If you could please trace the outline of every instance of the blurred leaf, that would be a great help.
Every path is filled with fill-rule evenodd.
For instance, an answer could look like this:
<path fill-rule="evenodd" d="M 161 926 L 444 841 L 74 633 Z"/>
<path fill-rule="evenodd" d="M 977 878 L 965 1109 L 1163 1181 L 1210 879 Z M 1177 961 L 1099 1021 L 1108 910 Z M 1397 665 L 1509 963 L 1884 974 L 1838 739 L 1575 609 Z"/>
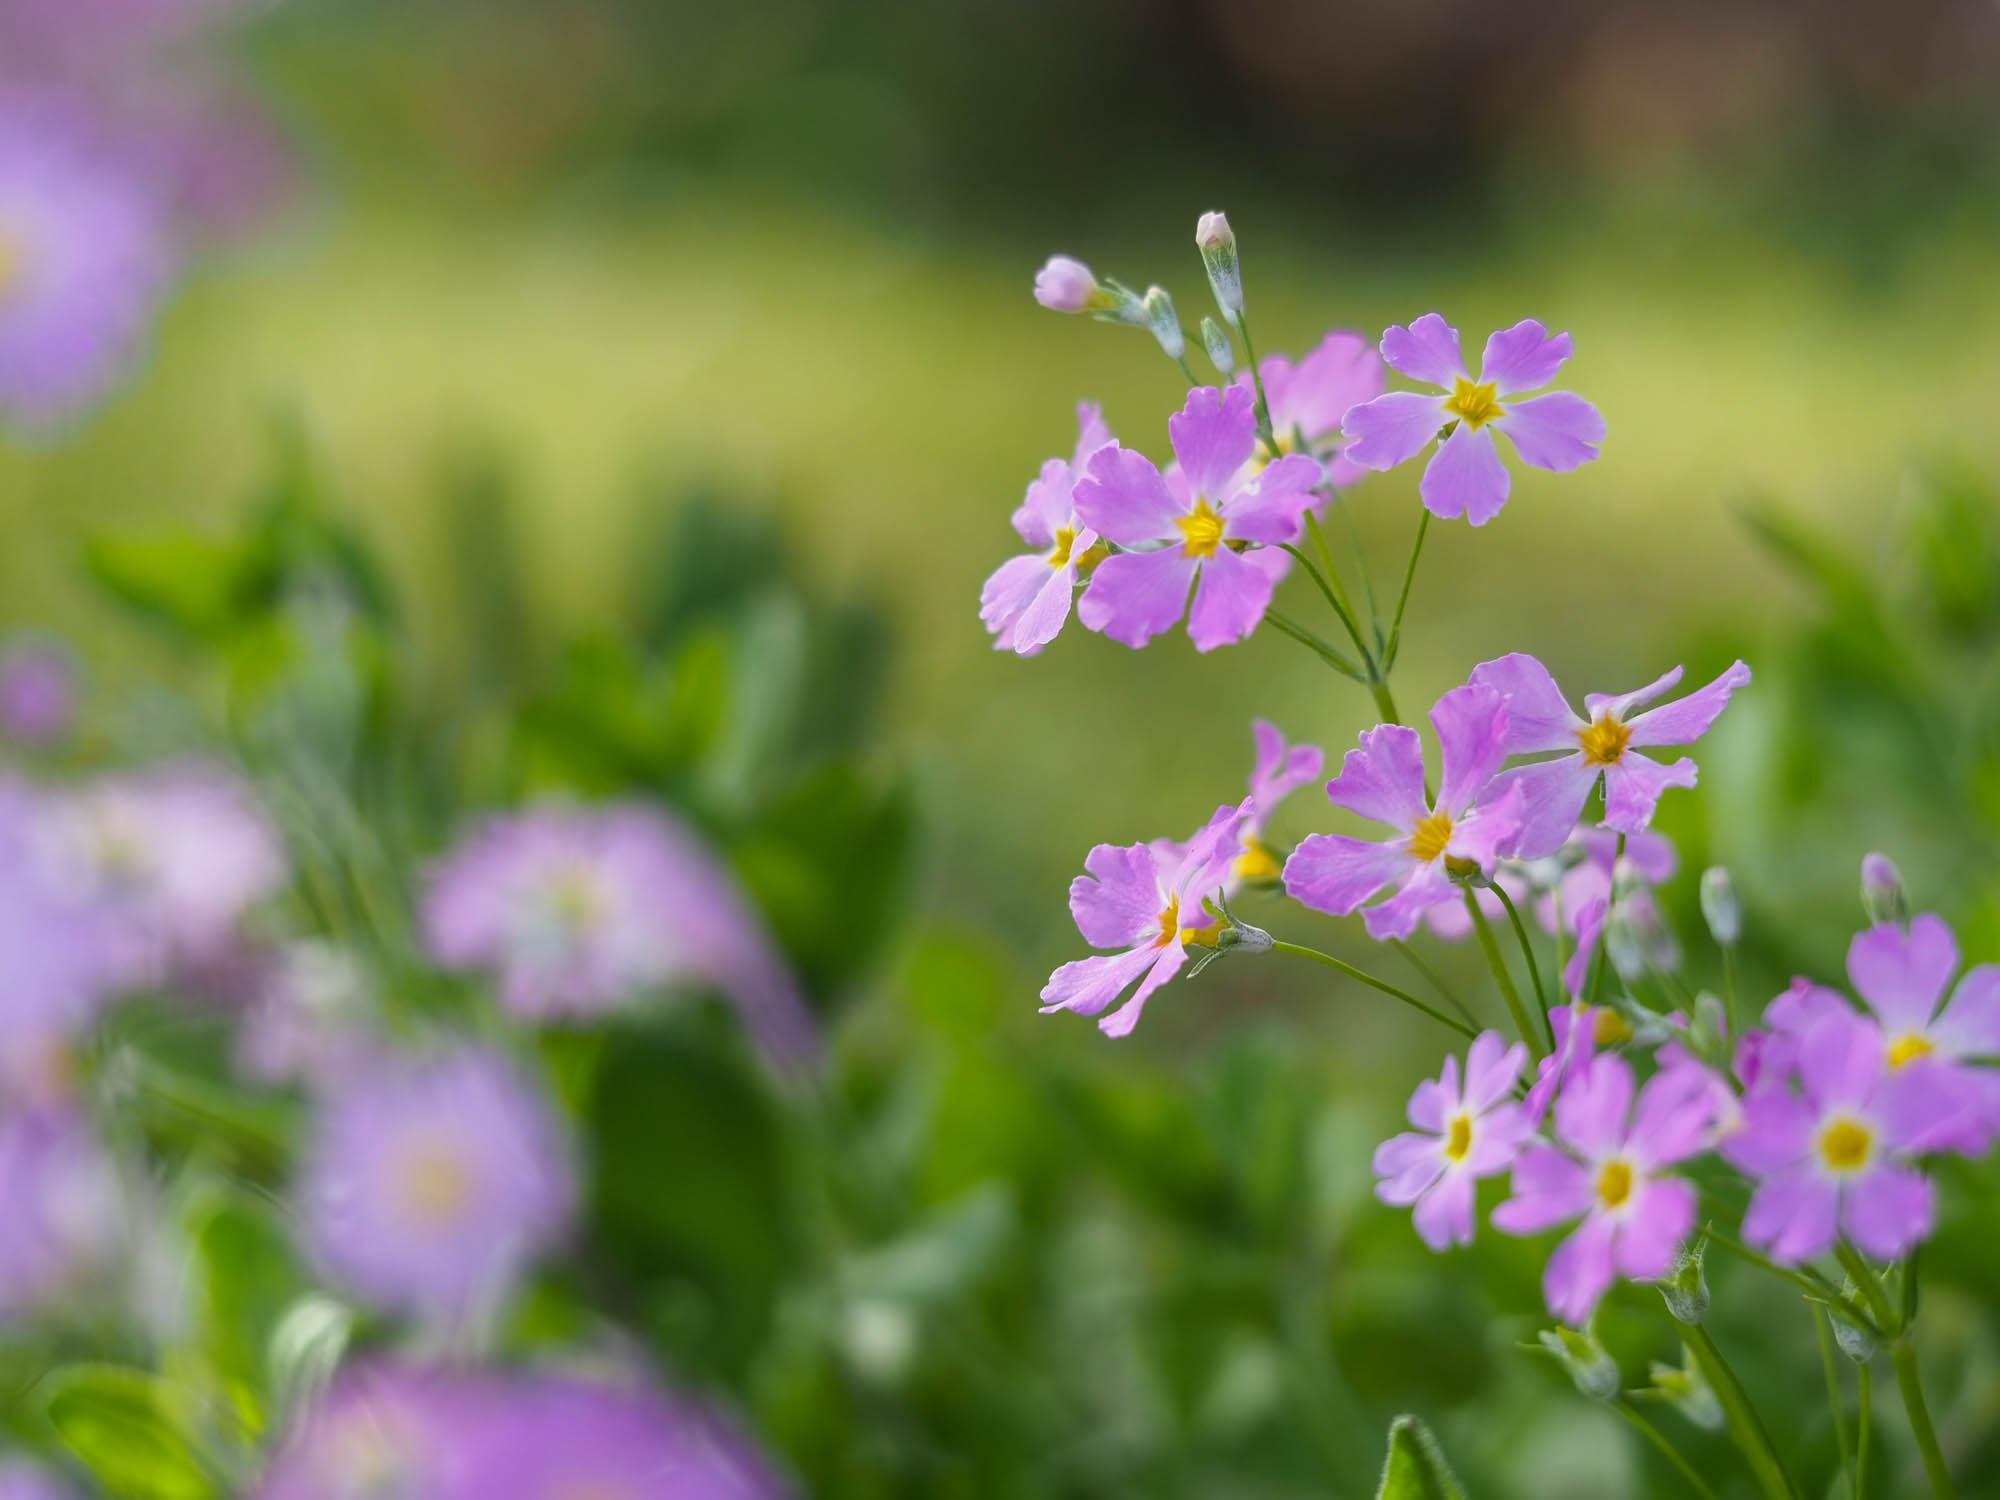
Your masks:
<path fill-rule="evenodd" d="M 324 1389 L 344 1355 L 353 1332 L 354 1318 L 351 1309 L 324 1294 L 310 1293 L 298 1299 L 277 1318 L 269 1340 L 268 1365 L 273 1410 L 281 1417 L 310 1405 Z"/>
<path fill-rule="evenodd" d="M 200 1318 L 204 1345 L 218 1374 L 232 1386 L 259 1396 L 267 1390 L 266 1339 L 304 1283 L 284 1227 L 267 1204 L 220 1185 L 199 1192 L 188 1216 L 188 1233 L 196 1258 Z"/>
<path fill-rule="evenodd" d="M 986 1183 L 927 1219 L 903 1238 L 849 1260 L 843 1276 L 848 1290 L 856 1296 L 915 1302 L 942 1302 L 967 1292 L 1003 1252 L 1018 1228 L 1013 1191 L 1004 1183 Z"/>
<path fill-rule="evenodd" d="M 138 1370 L 110 1365 L 80 1365 L 56 1371 L 44 1385 L 47 1415 L 65 1444 L 113 1500 L 211 1500 L 223 1491 L 195 1457 L 191 1417 L 179 1392 L 159 1378 Z"/>
<path fill-rule="evenodd" d="M 154 623 L 198 641 L 217 644 L 242 628 L 250 617 L 267 605 L 277 585 L 276 560 L 263 539 L 215 540 L 178 532 L 155 537 L 95 538 L 86 543 L 85 559 L 92 576 L 107 592 Z"/>
<path fill-rule="evenodd" d="M 1392 1421 L 1389 1431 L 1388 1452 L 1376 1500 L 1464 1500 L 1465 1492 L 1450 1469 L 1432 1433 L 1417 1417 L 1402 1414 Z"/>

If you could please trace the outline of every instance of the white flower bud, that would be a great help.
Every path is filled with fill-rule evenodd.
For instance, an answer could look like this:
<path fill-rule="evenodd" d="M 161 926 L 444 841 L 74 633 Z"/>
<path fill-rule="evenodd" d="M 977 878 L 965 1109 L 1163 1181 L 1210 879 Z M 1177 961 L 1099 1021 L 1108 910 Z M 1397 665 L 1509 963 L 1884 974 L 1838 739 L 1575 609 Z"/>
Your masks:
<path fill-rule="evenodd" d="M 1892 923 L 1900 925 L 1908 921 L 1908 906 L 1906 892 L 1897 866 L 1886 856 L 1878 852 L 1871 852 L 1864 857 L 1861 864 L 1861 897 L 1864 910 L 1871 922 L 1877 924 Z"/>
<path fill-rule="evenodd" d="M 1240 320 L 1245 309 L 1237 242 L 1225 214 L 1218 212 L 1208 212 L 1198 222 L 1196 240 L 1218 308 L 1233 325 Z"/>
<path fill-rule="evenodd" d="M 1206 354 L 1213 367 L 1226 379 L 1233 375 L 1236 363 L 1233 344 L 1227 331 L 1211 317 L 1204 316 L 1200 324 L 1200 331 Z"/>
<path fill-rule="evenodd" d="M 1183 358 L 1185 350 L 1185 336 L 1170 296 L 1162 287 L 1154 286 L 1149 288 L 1142 302 L 1147 324 L 1162 348 L 1169 357 L 1177 361 Z"/>
<path fill-rule="evenodd" d="M 1720 946 L 1731 947 L 1740 940 L 1742 928 L 1741 908 L 1727 868 L 1716 866 L 1704 871 L 1699 892 L 1701 911 L 1714 939 Z"/>

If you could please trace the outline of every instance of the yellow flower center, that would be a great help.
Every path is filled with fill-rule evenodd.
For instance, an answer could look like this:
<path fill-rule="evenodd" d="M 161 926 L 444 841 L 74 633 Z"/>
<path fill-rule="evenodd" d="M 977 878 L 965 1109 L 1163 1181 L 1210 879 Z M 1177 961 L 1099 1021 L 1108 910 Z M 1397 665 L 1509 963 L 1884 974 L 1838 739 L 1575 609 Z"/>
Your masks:
<path fill-rule="evenodd" d="M 1160 912 L 1158 920 L 1159 934 L 1155 942 L 1155 947 L 1164 947 L 1174 940 L 1180 929 L 1179 895 L 1174 895 L 1169 897 L 1167 906 Z"/>
<path fill-rule="evenodd" d="M 1910 1031 L 1896 1038 L 1887 1049 L 1886 1059 L 1890 1070 L 1898 1070 L 1912 1062 L 1931 1055 L 1935 1049 L 1928 1037 Z"/>
<path fill-rule="evenodd" d="M 1822 1133 L 1818 1142 L 1820 1154 L 1826 1166 L 1836 1172 L 1851 1173 L 1866 1165 L 1872 1145 L 1872 1133 L 1868 1127 L 1850 1118 L 1834 1120 Z"/>
<path fill-rule="evenodd" d="M 1422 862 L 1430 862 L 1443 853 L 1453 834 L 1453 822 L 1448 813 L 1433 811 L 1420 820 L 1412 831 L 1408 847 L 1412 856 Z"/>
<path fill-rule="evenodd" d="M 1176 524 L 1184 536 L 1184 552 L 1187 557 L 1202 558 L 1212 557 L 1222 542 L 1223 521 L 1206 499 L 1201 499 L 1192 513 L 1177 519 Z"/>
<path fill-rule="evenodd" d="M 1444 1148 L 1446 1156 L 1453 1162 L 1463 1161 L 1470 1151 L 1472 1142 L 1472 1122 L 1469 1115 L 1461 1113 L 1451 1119 Z"/>
<path fill-rule="evenodd" d="M 1593 1014 L 1593 1041 L 1598 1046 L 1612 1046 L 1630 1040 L 1633 1034 L 1624 1017 L 1616 1010 L 1608 1006 L 1597 1007 Z"/>
<path fill-rule="evenodd" d="M 1615 1160 L 1604 1165 L 1599 1173 L 1596 1185 L 1598 1199 L 1604 1208 L 1615 1210 L 1630 1198 L 1634 1184 L 1634 1173 L 1630 1164 L 1622 1160 Z"/>
<path fill-rule="evenodd" d="M 412 1148 L 401 1163 L 396 1176 L 396 1197 L 406 1212 L 418 1222 L 439 1228 L 458 1220 L 471 1201 L 474 1183 L 459 1153 L 446 1143 L 429 1143 Z"/>
<path fill-rule="evenodd" d="M 1504 409 L 1497 400 L 1497 386 L 1493 383 L 1476 384 L 1462 376 L 1455 379 L 1453 395 L 1444 402 L 1445 409 L 1471 428 L 1476 429 L 1503 415 Z"/>
<path fill-rule="evenodd" d="M 1598 766 L 1608 766 L 1617 764 L 1625 751 L 1631 738 L 1631 729 L 1606 713 L 1585 728 L 1575 733 L 1587 764 Z"/>
<path fill-rule="evenodd" d="M 603 889 L 592 873 L 583 868 L 559 873 L 551 883 L 548 892 L 549 909 L 556 922 L 567 932 L 580 933 L 596 928 L 607 914 L 608 904 Z"/>
<path fill-rule="evenodd" d="M 1241 881 L 1274 880 L 1280 878 L 1282 871 L 1273 853 L 1260 838 L 1253 834 L 1245 837 L 1241 850 L 1232 868 L 1233 875 Z"/>
<path fill-rule="evenodd" d="M 1051 569 L 1059 569 L 1069 563 L 1076 533 L 1075 528 L 1066 526 L 1058 529 L 1054 547 L 1047 560 Z"/>

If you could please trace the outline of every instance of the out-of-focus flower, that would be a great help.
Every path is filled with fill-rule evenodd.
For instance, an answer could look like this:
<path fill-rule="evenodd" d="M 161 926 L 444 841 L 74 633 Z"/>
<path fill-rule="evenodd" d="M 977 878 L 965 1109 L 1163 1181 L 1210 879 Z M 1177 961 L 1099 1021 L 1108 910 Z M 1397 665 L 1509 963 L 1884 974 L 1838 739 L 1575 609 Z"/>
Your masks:
<path fill-rule="evenodd" d="M 1295 453 L 1258 470 L 1251 462 L 1257 443 L 1252 398 L 1242 387 L 1191 390 L 1182 411 L 1169 419 L 1169 436 L 1179 464 L 1172 482 L 1141 454 L 1114 444 L 1097 450 L 1073 496 L 1079 521 L 1119 547 L 1151 549 L 1116 553 L 1099 564 L 1077 609 L 1084 626 L 1138 648 L 1188 614 L 1189 634 L 1200 652 L 1243 639 L 1261 622 L 1273 594 L 1275 575 L 1244 550 L 1295 541 L 1322 473 L 1317 460 Z"/>
<path fill-rule="evenodd" d="M 1085 860 L 1086 874 L 1072 881 L 1069 906 L 1081 934 L 1094 948 L 1123 950 L 1075 960 L 1056 969 L 1040 994 L 1044 1014 L 1063 1009 L 1090 1016 L 1101 1015 L 1136 980 L 1139 986 L 1122 1006 L 1098 1023 L 1106 1036 L 1126 1036 L 1136 1027 L 1149 996 L 1181 970 L 1190 945 L 1212 944 L 1219 934 L 1217 920 L 1204 904 L 1224 888 L 1241 846 L 1241 830 L 1248 804 L 1222 807 L 1187 844 L 1152 843 L 1095 846 Z"/>
<path fill-rule="evenodd" d="M 1498 1032 L 1487 1030 L 1475 1039 L 1466 1057 L 1464 1086 L 1461 1092 L 1457 1057 L 1447 1056 L 1439 1079 L 1421 1082 L 1409 1100 L 1408 1119 L 1418 1130 L 1400 1134 L 1379 1145 L 1373 1159 L 1377 1198 L 1393 1206 L 1413 1205 L 1413 1224 L 1432 1250 L 1472 1243 L 1476 1181 L 1509 1168 L 1534 1127 L 1521 1107 L 1508 1097 L 1527 1059 L 1527 1050 L 1521 1042 L 1508 1046 Z"/>
<path fill-rule="evenodd" d="M 22 1461 L 2 1461 L 0 1465 L 0 1500 L 77 1500 L 78 1491 L 49 1472 L 37 1466 Z"/>
<path fill-rule="evenodd" d="M 307 1240 L 316 1257 L 334 1279 L 376 1305 L 440 1322 L 478 1315 L 502 1304 L 527 1266 L 564 1236 L 574 1206 L 574 1187 L 567 1141 L 544 1096 L 507 1060 L 480 1049 L 466 1048 L 437 1057 L 404 1060 L 355 1077 L 328 1099 L 307 1154 L 300 1190 Z"/>
<path fill-rule="evenodd" d="M 14 99 L 0 101 L 0 420 L 28 431 L 46 431 L 101 397 L 130 364 L 149 328 L 170 278 L 172 258 L 157 193 L 59 108 Z"/>
<path fill-rule="evenodd" d="M 1006 561 L 988 579 L 981 592 L 980 617 L 995 638 L 995 647 L 1031 656 L 1055 637 L 1069 617 L 1074 587 L 1105 555 L 1094 533 L 1077 521 L 1071 497 L 1091 455 L 1112 439 L 1097 405 L 1086 403 L 1078 406 L 1079 437 L 1071 459 L 1049 458 L 1011 519 L 1015 530 L 1035 552 Z"/>
<path fill-rule="evenodd" d="M 1516 394 L 1549 384 L 1571 353 L 1569 334 L 1550 335 L 1542 324 L 1530 318 L 1488 337 L 1478 378 L 1466 374 L 1457 330 L 1435 312 L 1385 331 L 1380 348 L 1386 364 L 1410 378 L 1446 389 L 1446 397 L 1391 391 L 1346 412 L 1347 457 L 1365 469 L 1388 470 L 1416 456 L 1447 426 L 1450 431 L 1422 475 L 1419 492 L 1426 508 L 1443 519 L 1464 517 L 1477 527 L 1499 513 L 1509 496 L 1510 476 L 1499 455 L 1493 433 L 1506 433 L 1524 462 L 1554 472 L 1568 472 L 1597 457 L 1607 430 L 1594 405 L 1567 391 L 1516 400 Z"/>
<path fill-rule="evenodd" d="M 1272 426 L 1281 452 L 1308 452 L 1323 459 L 1325 481 L 1343 489 L 1353 485 L 1368 471 L 1348 456 L 1341 426 L 1348 410 L 1381 394 L 1385 379 L 1382 363 L 1374 348 L 1359 333 L 1333 329 L 1297 364 L 1281 354 L 1268 357 L 1258 363 Z M 1237 384 L 1249 389 L 1251 377 L 1247 371 L 1237 375 Z"/>
<path fill-rule="evenodd" d="M 1861 861 L 1861 897 L 1864 910 L 1871 924 L 1900 924 L 1908 919 L 1908 901 L 1899 869 L 1887 856 L 1877 852 L 1870 852 Z"/>
<path fill-rule="evenodd" d="M 1262 836 L 1271 813 L 1293 792 L 1321 775 L 1325 757 L 1318 747 L 1304 744 L 1288 745 L 1282 732 L 1267 720 L 1258 719 L 1252 725 L 1257 758 L 1249 781 L 1247 811 L 1241 831 L 1241 850 L 1232 867 L 1231 887 L 1247 881 L 1278 881 L 1282 870 Z"/>
<path fill-rule="evenodd" d="M 1553 1108 L 1556 1144 L 1541 1142 L 1528 1146 L 1514 1166 L 1511 1197 L 1493 1210 L 1493 1225 L 1510 1234 L 1531 1234 L 1581 1218 L 1581 1223 L 1555 1250 L 1544 1273 L 1543 1288 L 1549 1310 L 1571 1324 L 1584 1323 L 1616 1276 L 1645 1281 L 1665 1276 L 1693 1223 L 1697 1198 L 1690 1184 L 1663 1171 L 1703 1149 L 1709 1130 L 1708 1096 L 1680 1075 L 1658 1074 L 1639 1090 L 1634 1108 L 1634 1076 L 1623 1058 L 1600 1054 L 1565 1084 Z"/>
<path fill-rule="evenodd" d="M 300 1081 L 319 1087 L 337 1087 L 376 1057 L 381 1047 L 374 1029 L 373 993 L 369 976 L 355 955 L 336 945 L 318 940 L 299 940 L 266 955 L 236 1041 L 238 1063 L 247 1076 L 272 1085 Z"/>
<path fill-rule="evenodd" d="M 1539 1124 L 1565 1082 L 1587 1071 L 1599 1047 L 1611 1047 L 1629 1039 L 1631 1033 L 1622 1016 L 1611 1007 L 1590 1005 L 1580 1002 L 1552 1007 L 1549 1012 L 1554 1044 L 1551 1053 L 1540 1060 L 1535 1081 L 1531 1086 L 1523 1103 L 1530 1118 Z"/>
<path fill-rule="evenodd" d="M 290 1439 L 255 1492 L 259 1500 L 371 1500 L 375 1496 L 455 1500 L 472 1495 L 465 1482 L 476 1445 L 489 1433 L 496 1394 L 491 1378 L 468 1373 L 408 1368 L 386 1363 L 370 1363 L 344 1371 Z"/>
<path fill-rule="evenodd" d="M 1629 834 L 1645 831 L 1666 788 L 1694 786 L 1698 769 L 1690 757 L 1665 765 L 1637 752 L 1644 747 L 1688 745 L 1704 735 L 1727 705 L 1734 690 L 1750 682 L 1750 669 L 1739 660 L 1712 682 L 1679 700 L 1639 713 L 1633 711 L 1674 687 L 1683 675 L 1679 666 L 1645 687 L 1623 695 L 1586 694 L 1587 721 L 1574 713 L 1544 665 L 1529 655 L 1515 653 L 1478 665 L 1469 679 L 1502 695 L 1508 707 L 1507 755 L 1560 751 L 1572 752 L 1500 772 L 1494 791 L 1519 784 L 1527 796 L 1518 855 L 1527 860 L 1556 852 L 1575 829 L 1588 796 L 1602 777 L 1605 793 L 1604 828 Z"/>
<path fill-rule="evenodd" d="M 122 1257 L 128 1242 L 121 1187 L 116 1170 L 94 1133 L 78 1115 L 60 1110 L 15 1110 L 0 1118 L 0 1202 L 7 1206 L 0 1223 L 0 1317 L 16 1317 L 82 1289 Z"/>
<path fill-rule="evenodd" d="M 1473 887 L 1473 894 L 1483 916 L 1490 922 L 1506 921 L 1505 909 L 1497 892 L 1502 891 L 1519 907 L 1527 898 L 1527 883 L 1516 864 L 1503 860 L 1497 862 L 1489 885 Z M 1445 942 L 1461 942 L 1473 933 L 1473 919 L 1461 902 L 1440 902 L 1425 908 L 1422 914 L 1423 925 L 1436 937 Z"/>
<path fill-rule="evenodd" d="M 1782 1263 L 1797 1263 L 1830 1249 L 1837 1232 L 1846 1235 L 1867 1254 L 1886 1259 L 1902 1255 L 1930 1233 L 1934 1209 L 1932 1185 L 1917 1167 L 1918 1156 L 1945 1143 L 1962 1127 L 1962 1102 L 1932 1086 L 1918 1071 L 1889 1069 L 1882 1030 L 1849 1012 L 1822 1013 L 1798 1044 L 1797 1070 L 1801 1093 L 1778 1087 L 1755 1088 L 1743 1099 L 1743 1126 L 1720 1145 L 1725 1159 L 1761 1181 L 1743 1219 L 1743 1236 Z"/>
<path fill-rule="evenodd" d="M 1729 872 L 1724 866 L 1713 866 L 1703 872 L 1699 889 L 1700 907 L 1712 938 L 1719 946 L 1730 947 L 1740 941 L 1742 933 L 1742 907 Z"/>
<path fill-rule="evenodd" d="M 0 656 L 0 733 L 21 744 L 42 748 L 59 742 L 69 736 L 77 710 L 78 690 L 75 664 L 67 650 L 50 641 L 29 639 L 12 642 Z"/>
<path fill-rule="evenodd" d="M 1396 895 L 1364 910 L 1366 931 L 1379 940 L 1409 936 L 1426 907 L 1461 898 L 1456 876 L 1491 872 L 1500 853 L 1509 852 L 1520 827 L 1522 793 L 1514 788 L 1497 797 L 1485 793 L 1504 756 L 1508 712 L 1498 693 L 1468 684 L 1443 695 L 1429 714 L 1441 751 L 1442 775 L 1434 803 L 1428 796 L 1421 741 L 1416 731 L 1401 725 L 1383 725 L 1365 732 L 1326 791 L 1331 803 L 1396 829 L 1397 837 L 1377 843 L 1340 835 L 1314 834 L 1302 841 L 1288 860 L 1283 874 L 1286 892 L 1309 907 L 1337 915 L 1350 914 L 1389 883 L 1403 882 Z"/>
<path fill-rule="evenodd" d="M 542 807 L 492 819 L 461 841 L 434 870 L 422 912 L 426 942 L 433 960 L 448 969 L 488 973 L 498 981 L 501 1006 L 528 1020 L 596 1016 L 617 1010 L 677 984 L 711 985 L 729 997 L 769 1057 L 782 1064 L 802 1063 L 817 1051 L 817 1032 L 789 972 L 732 876 L 696 835 L 661 809 L 638 804 L 614 804 L 596 808 Z"/>

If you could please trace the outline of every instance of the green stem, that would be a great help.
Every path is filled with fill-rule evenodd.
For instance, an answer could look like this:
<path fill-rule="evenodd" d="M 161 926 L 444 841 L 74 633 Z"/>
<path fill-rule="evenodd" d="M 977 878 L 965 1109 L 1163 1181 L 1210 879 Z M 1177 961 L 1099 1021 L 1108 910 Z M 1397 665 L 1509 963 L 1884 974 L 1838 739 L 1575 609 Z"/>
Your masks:
<path fill-rule="evenodd" d="M 1857 1496 L 1866 1495 L 1868 1463 L 1872 1428 L 1872 1368 L 1868 1363 L 1858 1365 L 1856 1491 Z"/>
<path fill-rule="evenodd" d="M 1614 1408 L 1662 1454 L 1683 1478 L 1694 1492 L 1705 1500 L 1717 1500 L 1716 1493 L 1659 1429 L 1639 1412 L 1629 1400 L 1622 1398 L 1614 1403 Z"/>
<path fill-rule="evenodd" d="M 1378 677 L 1368 683 L 1378 711 L 1383 715 L 1382 722 L 1390 724 L 1401 724 L 1402 720 L 1391 691 L 1386 681 Z M 1426 789 L 1427 800 L 1430 795 L 1428 785 Z"/>
<path fill-rule="evenodd" d="M 1364 682 L 1370 680 L 1361 668 L 1315 634 L 1275 610 L 1267 610 L 1265 617 L 1266 622 L 1314 652 L 1335 669 L 1356 682 Z"/>
<path fill-rule="evenodd" d="M 1184 356 L 1185 355 L 1176 355 L 1174 361 L 1186 378 L 1191 387 L 1198 387 L 1201 383 L 1193 373 Z"/>
<path fill-rule="evenodd" d="M 1467 888 L 1464 893 L 1465 904 L 1481 946 L 1520 1038 L 1538 1058 L 1544 1054 L 1540 1033 L 1532 1026 L 1519 993 L 1507 968 L 1491 928 L 1471 889 Z"/>
<path fill-rule="evenodd" d="M 1236 330 L 1244 342 L 1246 358 L 1252 377 L 1256 396 L 1255 417 L 1260 435 L 1274 454 L 1279 451 L 1269 414 L 1269 408 L 1258 359 L 1256 355 L 1245 312 L 1239 311 L 1234 320 Z"/>
<path fill-rule="evenodd" d="M 1404 1003 L 1463 1036 L 1473 1039 L 1478 1033 L 1474 1028 L 1440 1011 L 1407 992 L 1338 958 L 1309 947 L 1278 940 L 1272 943 L 1272 950 L 1306 958 L 1322 964 Z"/>
<path fill-rule="evenodd" d="M 1391 939 L 1390 944 L 1440 995 L 1467 1022 L 1477 1027 L 1479 1021 L 1450 986 L 1402 939 Z"/>
<path fill-rule="evenodd" d="M 1358 529 L 1351 510 L 1342 500 L 1336 498 L 1333 503 L 1342 513 L 1369 609 L 1369 614 L 1377 650 L 1385 652 L 1385 639 L 1383 635 L 1379 608 Z M 1314 522 L 1311 513 L 1307 512 L 1307 522 Z"/>
<path fill-rule="evenodd" d="M 1902 1332 L 1882 1285 L 1871 1267 L 1854 1247 L 1843 1238 L 1835 1242 L 1836 1257 L 1868 1301 L 1875 1323 L 1883 1336 L 1892 1337 Z"/>
<path fill-rule="evenodd" d="M 1732 1042 L 1739 1036 L 1737 1021 L 1738 1005 L 1738 967 L 1735 943 L 1722 945 L 1725 992 L 1725 1014 Z"/>
<path fill-rule="evenodd" d="M 1884 1335 L 1872 1319 L 1850 1305 L 1830 1283 L 1809 1268 L 1801 1271 L 1780 1265 L 1711 1225 L 1706 1228 L 1710 1241 L 1749 1263 L 1797 1287 L 1808 1298 L 1827 1307 L 1828 1312 L 1879 1341 Z"/>
<path fill-rule="evenodd" d="M 1684 1325 L 1690 1346 L 1723 1407 L 1736 1440 L 1762 1491 L 1773 1500 L 1796 1500 L 1796 1493 L 1766 1430 L 1742 1384 L 1704 1325 Z"/>
<path fill-rule="evenodd" d="M 1891 1359 L 1911 1426 L 1935 1500 L 1955 1500 L 1955 1490 L 1929 1412 L 1923 1389 L 1914 1345 L 1906 1332 L 1892 1346 Z"/>
<path fill-rule="evenodd" d="M 1855 1474 L 1853 1454 L 1845 1419 L 1845 1404 L 1839 1381 L 1837 1355 L 1829 1316 L 1824 1307 L 1816 1305 L 1813 1310 L 1814 1320 L 1831 1415 L 1843 1471 L 1847 1479 L 1852 1500 L 1861 1500 Z"/>
<path fill-rule="evenodd" d="M 1520 914 L 1507 892 L 1497 883 L 1490 887 L 1498 897 L 1508 916 L 1523 954 L 1531 985 L 1541 1011 L 1551 1052 L 1555 1046 L 1552 1023 L 1549 1017 L 1550 1001 L 1543 987 L 1536 958 Z"/>
<path fill-rule="evenodd" d="M 1301 549 L 1291 543 L 1280 543 L 1281 548 L 1302 564 L 1314 581 L 1353 641 L 1371 678 L 1379 675 L 1369 649 L 1355 619 L 1317 566 Z"/>
<path fill-rule="evenodd" d="M 1617 904 L 1617 872 L 1625 854 L 1626 836 L 1622 831 L 1618 836 L 1614 854 L 1611 893 L 1607 900 L 1607 907 L 1599 934 L 1596 950 L 1592 956 L 1587 987 L 1588 1004 L 1595 1006 L 1598 1002 L 1609 943 L 1608 931 Z"/>
<path fill-rule="evenodd" d="M 1397 657 L 1403 620 L 1417 567 L 1427 534 L 1430 512 L 1423 510 L 1407 564 L 1384 656 L 1384 672 L 1392 667 Z"/>

